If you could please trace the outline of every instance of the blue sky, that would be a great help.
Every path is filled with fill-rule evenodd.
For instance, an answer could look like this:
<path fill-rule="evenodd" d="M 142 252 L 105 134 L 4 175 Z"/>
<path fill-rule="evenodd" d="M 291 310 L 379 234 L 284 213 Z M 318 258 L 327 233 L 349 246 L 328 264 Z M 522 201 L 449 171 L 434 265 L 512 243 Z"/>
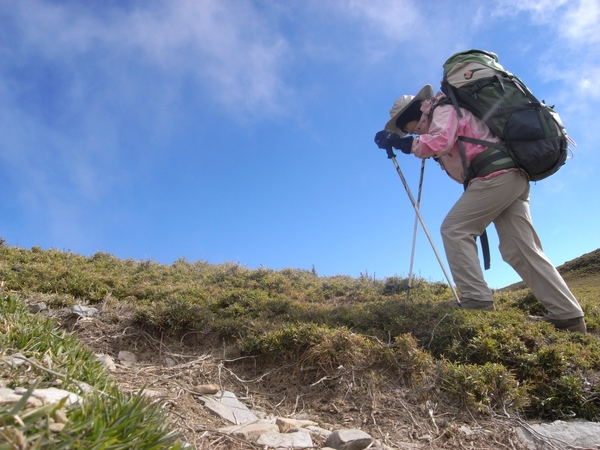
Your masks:
<path fill-rule="evenodd" d="M 531 186 L 532 216 L 548 257 L 557 265 L 600 247 L 600 204 L 598 126 L 600 115 L 600 1 L 533 0 L 482 2 L 478 0 L 325 0 L 85 0 L 3 0 L 0 4 L 0 235 L 9 246 L 52 248 L 89 256 L 100 251 L 119 257 L 169 264 L 180 258 L 211 263 L 235 262 L 247 267 L 314 269 L 322 276 L 368 274 L 379 278 L 408 275 L 415 214 L 392 164 L 372 140 L 389 118 L 389 110 L 397 96 L 416 93 L 427 82 L 438 88 L 444 60 L 457 51 L 477 47 L 498 53 L 502 65 L 520 77 L 540 99 L 555 105 L 577 146 L 567 164 L 554 176 Z M 426 163 L 421 212 L 442 256 L 444 252 L 438 230 L 442 219 L 463 190 L 430 160 Z M 414 271 L 417 275 L 434 282 L 445 278 L 421 229 L 417 237 Z M 493 263 L 485 278 L 496 289 L 520 280 L 499 255 L 494 227 L 489 229 Z M 416 157 L 399 155 L 398 161 L 416 196 L 420 164 Z"/>

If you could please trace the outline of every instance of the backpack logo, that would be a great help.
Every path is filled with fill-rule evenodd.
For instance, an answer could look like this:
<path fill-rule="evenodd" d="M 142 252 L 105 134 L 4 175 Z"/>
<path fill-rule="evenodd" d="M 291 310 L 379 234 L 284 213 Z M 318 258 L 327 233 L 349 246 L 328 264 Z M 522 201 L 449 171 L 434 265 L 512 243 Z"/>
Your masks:
<path fill-rule="evenodd" d="M 479 71 L 484 69 L 473 69 L 467 71 L 463 74 L 463 78 L 466 80 L 469 80 L 473 78 L 473 76 Z"/>

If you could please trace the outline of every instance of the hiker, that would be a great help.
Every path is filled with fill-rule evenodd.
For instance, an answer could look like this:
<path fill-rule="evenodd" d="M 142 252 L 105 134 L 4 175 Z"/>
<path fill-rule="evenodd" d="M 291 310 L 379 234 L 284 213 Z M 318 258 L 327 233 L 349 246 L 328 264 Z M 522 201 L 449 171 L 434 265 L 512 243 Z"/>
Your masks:
<path fill-rule="evenodd" d="M 463 167 L 457 137 L 464 136 L 491 142 L 500 142 L 486 124 L 462 107 L 462 118 L 452 104 L 443 101 L 446 95 L 439 93 L 434 96 L 432 85 L 425 85 L 416 96 L 405 95 L 398 98 L 390 111 L 391 119 L 375 137 L 376 144 L 383 149 L 394 148 L 405 154 L 413 154 L 419 158 L 434 158 L 452 179 L 465 185 L 465 191 L 446 216 L 441 226 L 444 247 L 454 281 L 461 295 L 460 302 L 452 305 L 467 309 L 494 310 L 493 295 L 483 276 L 475 238 L 481 235 L 493 221 L 499 237 L 499 249 L 503 259 L 518 273 L 548 312 L 543 320 L 553 324 L 556 328 L 585 333 L 586 327 L 581 307 L 554 266 L 545 255 L 531 219 L 529 204 L 529 179 L 526 173 L 511 164 L 504 164 L 501 169 L 467 180 L 466 171 L 475 157 L 485 149 L 485 145 L 462 141 L 466 161 Z"/>

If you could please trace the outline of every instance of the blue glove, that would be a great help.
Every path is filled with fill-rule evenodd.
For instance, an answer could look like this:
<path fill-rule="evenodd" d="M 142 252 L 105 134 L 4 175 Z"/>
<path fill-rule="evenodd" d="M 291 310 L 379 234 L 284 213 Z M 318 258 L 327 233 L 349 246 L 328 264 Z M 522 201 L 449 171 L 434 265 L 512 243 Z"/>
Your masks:
<path fill-rule="evenodd" d="M 397 133 L 385 130 L 382 130 L 377 133 L 374 140 L 378 147 L 382 149 L 387 149 L 393 147 L 396 141 L 401 138 Z"/>
<path fill-rule="evenodd" d="M 412 136 L 404 137 L 404 138 L 397 134 L 397 133 L 385 130 L 382 130 L 376 134 L 374 140 L 378 147 L 382 149 L 388 149 L 392 147 L 397 149 L 406 154 L 410 154 L 412 146 L 413 138 Z"/>
<path fill-rule="evenodd" d="M 407 154 L 411 154 L 412 146 L 412 145 L 414 138 L 411 136 L 406 136 L 408 137 L 401 138 L 396 141 L 393 146 L 395 148 L 399 150 L 403 153 L 409 155 Z"/>

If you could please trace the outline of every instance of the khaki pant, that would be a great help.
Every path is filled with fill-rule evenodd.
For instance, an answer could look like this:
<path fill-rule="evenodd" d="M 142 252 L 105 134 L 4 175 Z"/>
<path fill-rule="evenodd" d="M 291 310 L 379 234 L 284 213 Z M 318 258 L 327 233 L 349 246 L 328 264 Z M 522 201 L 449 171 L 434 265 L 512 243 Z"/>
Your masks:
<path fill-rule="evenodd" d="M 475 237 L 480 235 L 493 221 L 499 237 L 499 249 L 503 259 L 519 274 L 548 312 L 547 317 L 553 319 L 568 319 L 584 316 L 581 307 L 556 269 L 543 252 L 541 243 L 532 223 L 529 206 L 529 182 L 526 177 L 517 171 L 511 171 L 493 178 L 473 181 L 442 222 L 441 230 L 444 246 L 454 281 L 462 297 L 485 301 L 493 301 L 492 293 L 484 278 L 479 259 Z"/>

